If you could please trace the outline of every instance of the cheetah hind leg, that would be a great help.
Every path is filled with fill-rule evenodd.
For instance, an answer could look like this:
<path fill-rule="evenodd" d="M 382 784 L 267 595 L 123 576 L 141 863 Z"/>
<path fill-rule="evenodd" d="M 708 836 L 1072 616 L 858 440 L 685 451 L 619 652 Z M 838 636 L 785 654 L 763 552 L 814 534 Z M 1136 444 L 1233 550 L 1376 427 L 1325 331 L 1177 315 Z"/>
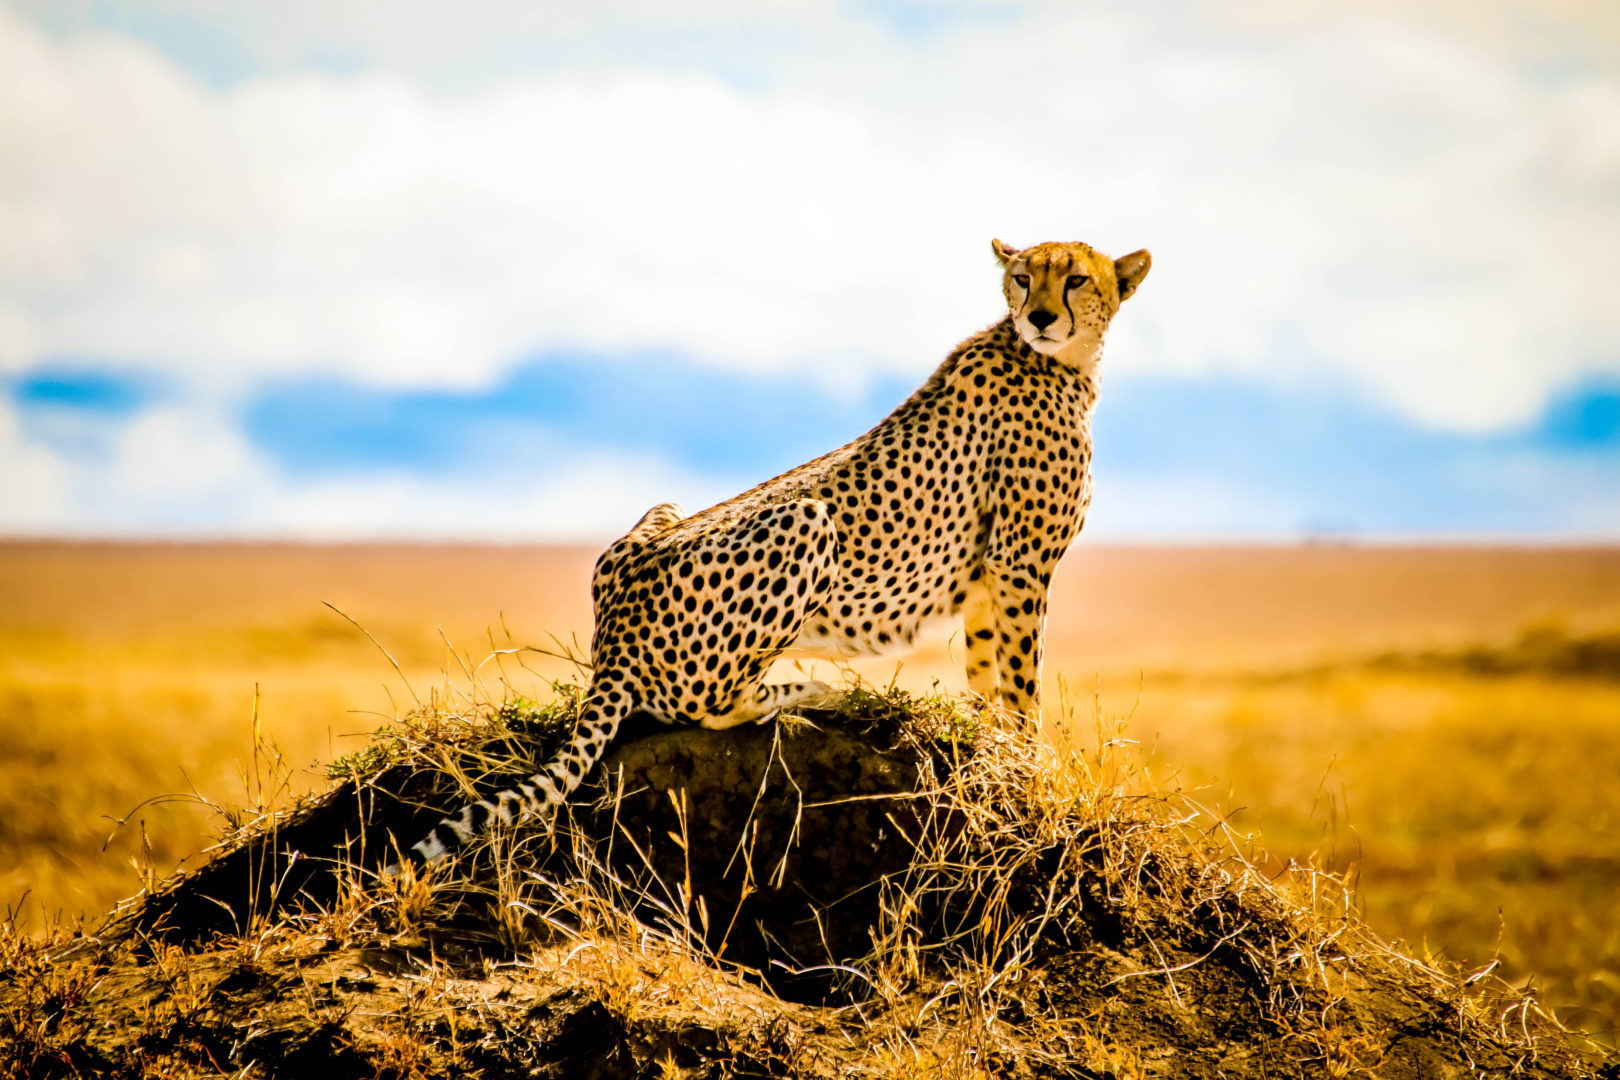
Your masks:
<path fill-rule="evenodd" d="M 726 713 L 705 716 L 700 725 L 709 730 L 723 730 L 751 722 L 762 724 L 774 719 L 783 709 L 828 707 L 840 697 L 839 692 L 823 683 L 815 681 L 804 681 L 792 683 L 761 685 L 744 701 L 739 703 Z"/>

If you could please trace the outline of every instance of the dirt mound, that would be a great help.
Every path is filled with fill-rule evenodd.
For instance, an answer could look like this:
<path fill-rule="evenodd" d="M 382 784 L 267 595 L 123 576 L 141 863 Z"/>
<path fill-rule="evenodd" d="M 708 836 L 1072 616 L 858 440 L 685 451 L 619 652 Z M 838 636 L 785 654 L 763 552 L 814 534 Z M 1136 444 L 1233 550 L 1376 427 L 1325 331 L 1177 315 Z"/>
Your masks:
<path fill-rule="evenodd" d="M 1192 808 L 1134 784 L 1116 739 L 1088 753 L 1060 752 L 958 702 L 852 693 L 837 711 L 748 731 L 629 731 L 557 829 L 510 832 L 431 874 L 379 878 L 374 870 L 470 792 L 498 787 L 518 763 L 544 755 L 571 720 L 578 693 L 563 686 L 556 701 L 425 712 L 334 769 L 341 780 L 325 795 L 240 831 L 205 865 L 122 907 L 95 936 L 68 941 L 0 935 L 0 1076 L 205 1075 L 656 1077 L 854 1076 L 1303 1077 L 1620 1076 L 1620 1068 L 1583 1057 L 1528 998 L 1395 952 L 1358 924 L 1340 882 L 1304 869 L 1289 884 L 1265 880 Z"/>
<path fill-rule="evenodd" d="M 526 835 L 521 853 L 502 847 L 477 850 L 465 872 L 435 882 L 444 894 L 460 893 L 448 919 L 423 931 L 441 946 L 474 945 L 502 934 L 503 921 L 487 919 L 475 899 L 489 878 L 520 871 L 539 892 L 597 871 L 633 915 L 671 934 L 696 934 L 719 958 L 759 969 L 803 970 L 864 953 L 879 915 L 877 886 L 910 866 L 921 790 L 935 782 L 929 747 L 903 735 L 899 713 L 877 697 L 854 698 L 845 713 L 818 712 L 811 721 L 720 732 L 633 722 L 579 792 L 556 836 Z M 458 746 L 437 733 L 404 760 L 388 764 L 234 840 L 196 871 L 180 874 L 115 917 L 115 933 L 136 932 L 170 943 L 193 943 L 245 928 L 294 908 L 326 908 L 359 880 L 374 875 L 448 811 L 472 796 L 497 790 L 523 774 L 489 766 L 549 754 L 567 712 L 516 709 L 507 711 L 500 731 Z"/>

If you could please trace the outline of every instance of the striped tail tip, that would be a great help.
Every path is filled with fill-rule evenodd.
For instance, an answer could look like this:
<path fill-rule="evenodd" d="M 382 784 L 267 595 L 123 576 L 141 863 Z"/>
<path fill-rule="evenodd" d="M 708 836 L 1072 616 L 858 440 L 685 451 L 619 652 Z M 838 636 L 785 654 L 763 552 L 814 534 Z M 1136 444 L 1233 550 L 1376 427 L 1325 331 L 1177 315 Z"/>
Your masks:
<path fill-rule="evenodd" d="M 456 814 L 443 818 L 405 852 L 405 860 L 420 870 L 452 855 L 492 829 L 497 824 L 509 826 L 540 816 L 543 803 L 532 779 L 515 789 L 503 791 L 489 799 L 468 803 Z M 398 873 L 399 864 L 385 868 L 385 872 Z"/>

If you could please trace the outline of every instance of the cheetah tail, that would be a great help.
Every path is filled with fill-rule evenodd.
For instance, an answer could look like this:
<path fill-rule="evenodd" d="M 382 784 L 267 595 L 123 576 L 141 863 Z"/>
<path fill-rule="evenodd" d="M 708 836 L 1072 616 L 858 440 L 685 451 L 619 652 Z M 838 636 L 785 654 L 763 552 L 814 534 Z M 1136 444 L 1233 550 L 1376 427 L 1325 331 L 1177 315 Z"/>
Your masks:
<path fill-rule="evenodd" d="M 437 862 L 489 831 L 494 823 L 513 825 L 551 816 L 568 798 L 600 758 L 629 710 L 617 691 L 609 695 L 592 692 L 582 705 L 580 716 L 567 743 L 548 764 L 514 786 L 464 806 L 458 813 L 445 817 L 406 853 L 406 859 L 418 869 Z M 397 872 L 398 867 L 389 865 L 383 873 Z"/>

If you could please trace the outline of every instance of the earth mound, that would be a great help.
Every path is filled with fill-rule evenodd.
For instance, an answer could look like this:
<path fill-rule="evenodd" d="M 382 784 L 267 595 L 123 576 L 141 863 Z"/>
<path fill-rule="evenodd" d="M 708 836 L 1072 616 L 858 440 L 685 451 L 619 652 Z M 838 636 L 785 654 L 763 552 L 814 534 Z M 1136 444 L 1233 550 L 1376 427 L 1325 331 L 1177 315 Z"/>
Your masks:
<path fill-rule="evenodd" d="M 1308 868 L 1268 881 L 1216 821 L 1135 779 L 1124 742 L 1100 730 L 1090 751 L 1062 731 L 1047 742 L 966 701 L 852 691 L 835 710 L 729 733 L 648 727 L 625 731 L 564 817 L 550 826 L 508 830 L 428 873 L 380 873 L 440 815 L 505 784 L 551 752 L 578 711 L 579 688 L 562 684 L 544 707 L 524 700 L 421 710 L 333 768 L 327 792 L 238 826 L 201 866 L 121 905 L 94 935 L 31 939 L 8 924 L 0 935 L 0 1077 L 110 1076 L 663 1077 L 1579 1077 L 1620 1078 L 1620 1066 L 1569 1036 L 1528 997 L 1479 974 L 1449 970 L 1387 946 L 1358 921 L 1342 882 Z"/>

